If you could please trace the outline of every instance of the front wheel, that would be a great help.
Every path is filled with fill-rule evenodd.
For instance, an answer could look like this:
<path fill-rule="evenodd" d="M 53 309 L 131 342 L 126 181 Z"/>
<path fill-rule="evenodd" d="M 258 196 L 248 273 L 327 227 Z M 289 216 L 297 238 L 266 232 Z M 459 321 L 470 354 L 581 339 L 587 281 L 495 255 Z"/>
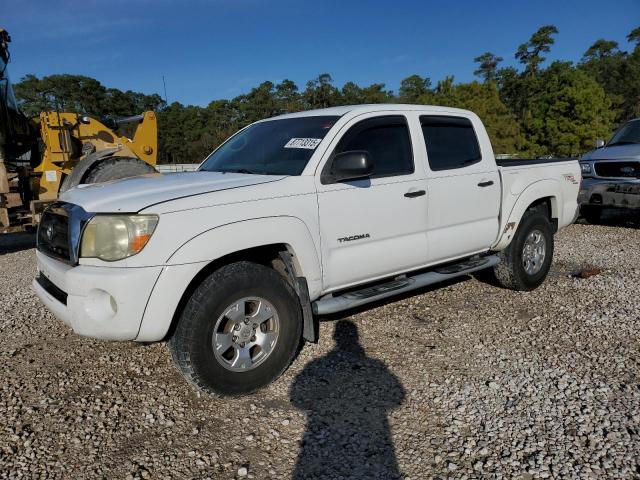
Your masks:
<path fill-rule="evenodd" d="M 547 216 L 535 210 L 527 212 L 521 222 L 511 243 L 504 251 L 500 252 L 501 262 L 494 267 L 494 273 L 497 280 L 503 287 L 520 291 L 530 291 L 541 285 L 547 277 L 551 265 L 554 248 L 554 239 L 551 225 Z"/>
<path fill-rule="evenodd" d="M 239 262 L 225 266 L 214 272 L 198 286 L 187 303 L 179 319 L 175 332 L 168 343 L 174 361 L 181 372 L 191 383 L 204 390 L 221 395 L 238 395 L 252 392 L 268 384 L 282 374 L 290 364 L 301 346 L 302 322 L 301 308 L 296 294 L 283 277 L 273 270 L 264 266 L 248 262 Z"/>

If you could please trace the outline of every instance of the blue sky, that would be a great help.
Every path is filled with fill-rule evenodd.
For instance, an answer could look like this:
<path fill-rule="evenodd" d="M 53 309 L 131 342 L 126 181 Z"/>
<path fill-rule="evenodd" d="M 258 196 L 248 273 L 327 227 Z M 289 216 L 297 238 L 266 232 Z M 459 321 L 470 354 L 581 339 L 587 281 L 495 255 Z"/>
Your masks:
<path fill-rule="evenodd" d="M 388 89 L 397 90 L 401 79 L 415 73 L 438 80 L 452 73 L 457 81 L 473 80 L 474 57 L 488 50 L 505 58 L 505 64 L 515 64 L 513 53 L 540 26 L 553 23 L 561 31 L 548 58 L 577 61 L 595 39 L 604 38 L 618 41 L 623 49 L 630 49 L 625 38 L 628 32 L 640 25 L 640 0 L 617 0 L 608 3 L 594 0 L 515 1 L 501 0 L 412 1 L 286 0 L 197 0 L 189 1 L 153 0 L 0 0 L 0 21 L 13 37 L 10 71 L 14 82 L 29 72 L 40 76 L 59 73 L 74 73 L 94 77 L 107 86 L 149 93 L 162 93 L 162 75 L 166 77 L 168 100 L 204 106 L 214 99 L 235 97 L 265 80 L 278 81 L 290 77 L 302 89 L 307 80 L 323 72 L 331 73 L 337 87 L 350 80 L 362 85 L 384 81 Z"/>

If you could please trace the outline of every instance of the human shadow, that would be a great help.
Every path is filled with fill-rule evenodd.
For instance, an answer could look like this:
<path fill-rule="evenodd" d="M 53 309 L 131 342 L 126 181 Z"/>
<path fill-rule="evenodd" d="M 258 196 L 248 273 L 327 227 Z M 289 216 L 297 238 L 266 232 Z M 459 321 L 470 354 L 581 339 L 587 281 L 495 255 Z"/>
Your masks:
<path fill-rule="evenodd" d="M 371 479 L 391 479 L 402 478 L 397 461 L 387 418 L 389 411 L 401 404 L 405 397 L 405 390 L 399 380 L 382 361 L 367 357 L 360 343 L 356 325 L 349 321 L 341 320 L 336 325 L 334 335 L 336 347 L 326 355 L 309 363 L 295 379 L 290 390 L 290 397 L 293 405 L 307 413 L 307 424 L 293 476 L 295 480 L 328 478 Z"/>

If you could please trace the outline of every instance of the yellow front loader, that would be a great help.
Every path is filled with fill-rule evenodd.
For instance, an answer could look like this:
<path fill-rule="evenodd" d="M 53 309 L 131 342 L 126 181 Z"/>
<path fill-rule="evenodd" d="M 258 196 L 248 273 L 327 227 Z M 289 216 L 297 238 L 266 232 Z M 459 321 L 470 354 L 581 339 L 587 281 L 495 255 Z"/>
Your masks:
<path fill-rule="evenodd" d="M 91 117 L 72 113 L 44 112 L 40 114 L 40 133 L 44 148 L 41 163 L 33 168 L 33 190 L 41 201 L 56 199 L 59 193 L 82 183 L 96 183 L 155 171 L 154 167 L 157 157 L 157 124 L 155 112 L 148 111 L 140 115 L 111 121 L 110 128 L 101 122 Z M 133 138 L 118 135 L 116 129 L 133 123 L 137 124 Z"/>
<path fill-rule="evenodd" d="M 34 226 L 38 223 L 40 214 L 48 203 L 55 201 L 61 193 L 80 184 L 101 182 L 154 172 L 157 156 L 157 121 L 155 113 L 150 111 L 131 117 L 101 121 L 89 116 L 66 112 L 41 112 L 37 125 L 22 114 L 15 99 L 6 68 L 9 61 L 8 45 L 10 38 L 6 31 L 0 28 L 0 233 L 20 230 Z M 118 132 L 125 129 L 134 130 L 131 138 Z"/>
<path fill-rule="evenodd" d="M 148 111 L 141 115 L 112 121 L 113 129 L 91 117 L 65 112 L 42 112 L 39 118 L 39 128 L 43 149 L 42 155 L 38 156 L 38 148 L 31 149 L 32 157 L 36 151 L 36 157 L 28 160 L 13 159 L 6 162 L 8 190 L 0 193 L 0 233 L 20 230 L 36 225 L 46 205 L 56 200 L 61 193 L 80 184 L 101 182 L 154 172 L 157 156 L 157 122 L 155 112 Z M 132 138 L 118 134 L 115 129 L 131 123 L 138 123 Z"/>

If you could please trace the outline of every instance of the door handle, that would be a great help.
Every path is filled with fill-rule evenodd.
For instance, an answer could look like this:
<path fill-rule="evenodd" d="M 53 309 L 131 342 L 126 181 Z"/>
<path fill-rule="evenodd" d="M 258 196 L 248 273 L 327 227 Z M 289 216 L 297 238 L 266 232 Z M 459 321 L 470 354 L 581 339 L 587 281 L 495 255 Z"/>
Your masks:
<path fill-rule="evenodd" d="M 485 181 L 478 183 L 478 186 L 481 187 L 485 187 L 493 185 L 494 183 L 493 181 L 489 180 L 490 181 Z"/>
<path fill-rule="evenodd" d="M 423 190 L 418 190 L 416 191 L 410 191 L 404 194 L 405 197 L 409 198 L 413 198 L 425 195 L 427 191 Z"/>

